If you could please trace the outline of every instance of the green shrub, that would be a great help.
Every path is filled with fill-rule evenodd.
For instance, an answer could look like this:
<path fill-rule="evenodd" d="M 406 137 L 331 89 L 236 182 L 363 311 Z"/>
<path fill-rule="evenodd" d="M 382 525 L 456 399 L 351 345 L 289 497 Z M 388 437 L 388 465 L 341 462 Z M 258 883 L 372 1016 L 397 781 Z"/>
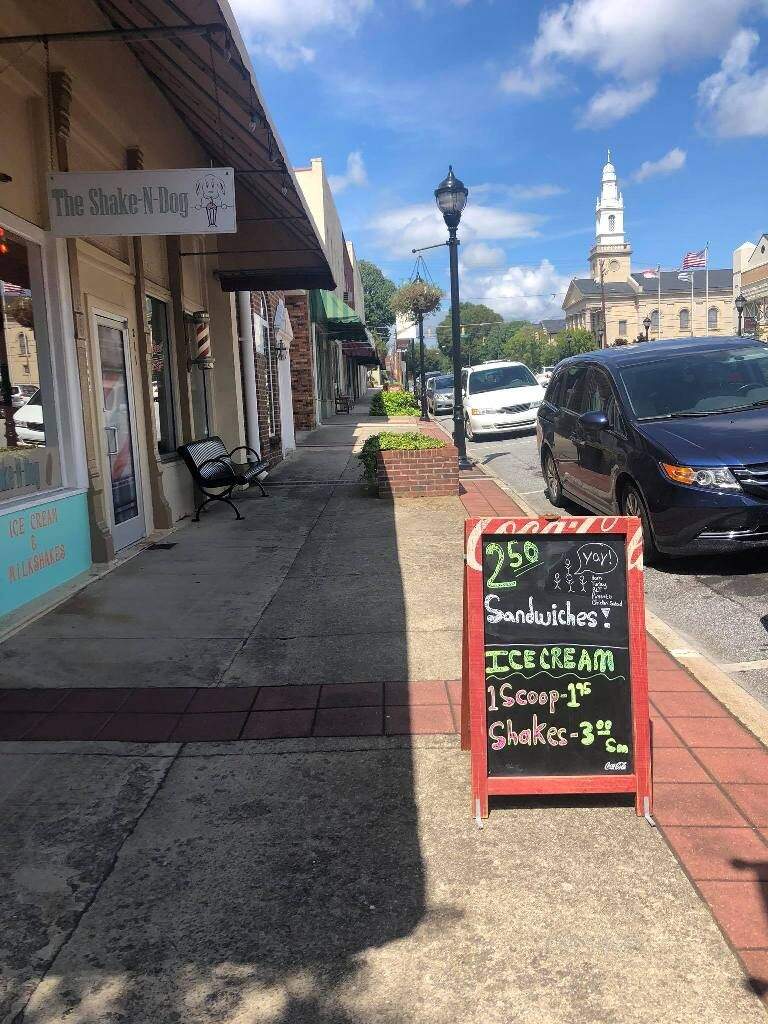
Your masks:
<path fill-rule="evenodd" d="M 413 395 L 406 391 L 380 391 L 375 394 L 371 402 L 370 415 L 379 416 L 418 415 L 420 410 Z"/>
<path fill-rule="evenodd" d="M 446 446 L 447 442 L 433 437 L 414 432 L 396 433 L 385 432 L 377 435 L 373 435 L 367 439 L 357 457 L 363 462 L 366 480 L 375 481 L 377 474 L 377 455 L 380 450 L 419 450 L 441 448 Z"/>

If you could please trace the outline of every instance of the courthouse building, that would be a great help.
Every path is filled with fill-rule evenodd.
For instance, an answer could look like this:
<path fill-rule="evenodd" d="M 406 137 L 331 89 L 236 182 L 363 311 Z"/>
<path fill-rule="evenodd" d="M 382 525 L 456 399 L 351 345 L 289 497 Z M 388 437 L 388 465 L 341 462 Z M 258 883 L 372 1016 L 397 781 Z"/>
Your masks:
<path fill-rule="evenodd" d="M 16 609 L 23 614 L 63 595 L 95 563 L 104 563 L 177 523 L 195 508 L 190 475 L 175 451 L 183 442 L 217 433 L 229 448 L 248 444 L 274 463 L 294 446 L 292 324 L 284 293 L 298 289 L 334 291 L 338 285 L 321 238 L 260 92 L 247 51 L 226 0 L 69 0 L 65 3 L 0 4 L 0 62 L 3 66 L 3 101 L 0 105 L 0 470 L 0 629 Z M 130 172 L 156 203 L 145 207 L 142 231 L 130 231 L 136 207 L 123 190 L 103 191 L 103 172 Z M 62 172 L 75 176 L 88 202 L 79 207 L 76 192 L 50 176 Z M 64 218 L 90 217 L 84 230 L 58 228 L 56 201 Z M 234 230 L 216 231 L 234 213 Z"/>
<path fill-rule="evenodd" d="M 644 333 L 643 320 L 650 317 L 649 339 L 689 337 L 718 334 L 728 336 L 735 333 L 735 315 L 731 269 L 709 269 L 708 276 L 703 268 L 693 273 L 693 295 L 690 281 L 679 280 L 678 271 L 660 271 L 660 278 L 652 268 L 645 272 L 632 272 L 632 251 L 624 230 L 624 198 L 619 189 L 617 174 L 610 157 L 603 168 L 600 194 L 596 201 L 595 242 L 589 254 L 589 277 L 571 279 L 563 304 L 567 327 L 591 330 L 599 340 L 603 337 L 603 301 L 605 306 L 605 336 L 609 346 L 621 339 L 631 343 Z"/>

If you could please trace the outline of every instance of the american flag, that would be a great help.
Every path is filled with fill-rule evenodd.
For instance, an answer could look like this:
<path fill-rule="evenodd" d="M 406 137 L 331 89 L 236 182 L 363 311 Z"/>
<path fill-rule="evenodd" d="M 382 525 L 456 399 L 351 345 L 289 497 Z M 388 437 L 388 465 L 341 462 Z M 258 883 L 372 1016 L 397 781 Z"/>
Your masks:
<path fill-rule="evenodd" d="M 698 251 L 687 252 L 682 261 L 681 270 L 697 269 L 706 267 L 707 258 L 706 249 Z"/>

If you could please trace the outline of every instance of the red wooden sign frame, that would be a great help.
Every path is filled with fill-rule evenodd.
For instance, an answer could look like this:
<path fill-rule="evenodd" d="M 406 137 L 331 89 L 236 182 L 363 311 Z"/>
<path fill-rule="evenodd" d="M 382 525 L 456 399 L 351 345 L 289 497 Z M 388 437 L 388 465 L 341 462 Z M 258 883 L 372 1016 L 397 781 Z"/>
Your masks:
<path fill-rule="evenodd" d="M 464 628 L 461 719 L 461 748 L 471 752 L 472 815 L 486 818 L 489 812 L 489 796 L 524 795 L 614 793 L 634 793 L 637 815 L 650 814 L 652 807 L 652 770 L 643 585 L 642 530 L 639 520 L 632 517 L 564 517 L 554 518 L 472 518 L 465 522 Z M 556 776 L 488 777 L 487 757 L 485 678 L 485 648 L 482 555 L 483 537 L 500 534 L 521 535 L 621 535 L 625 536 L 634 773 L 620 776 Z"/>

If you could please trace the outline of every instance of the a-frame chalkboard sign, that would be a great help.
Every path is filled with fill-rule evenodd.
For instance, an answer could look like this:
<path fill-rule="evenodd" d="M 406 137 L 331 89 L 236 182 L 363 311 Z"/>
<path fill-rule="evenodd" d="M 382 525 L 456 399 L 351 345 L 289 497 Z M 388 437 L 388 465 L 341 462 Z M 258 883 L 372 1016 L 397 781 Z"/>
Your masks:
<path fill-rule="evenodd" d="M 637 814 L 651 816 L 652 788 L 642 556 L 642 531 L 638 519 L 623 517 L 565 517 L 467 520 L 462 699 L 462 749 L 471 749 L 472 813 L 478 820 L 487 817 L 489 797 L 507 795 L 634 793 Z"/>

